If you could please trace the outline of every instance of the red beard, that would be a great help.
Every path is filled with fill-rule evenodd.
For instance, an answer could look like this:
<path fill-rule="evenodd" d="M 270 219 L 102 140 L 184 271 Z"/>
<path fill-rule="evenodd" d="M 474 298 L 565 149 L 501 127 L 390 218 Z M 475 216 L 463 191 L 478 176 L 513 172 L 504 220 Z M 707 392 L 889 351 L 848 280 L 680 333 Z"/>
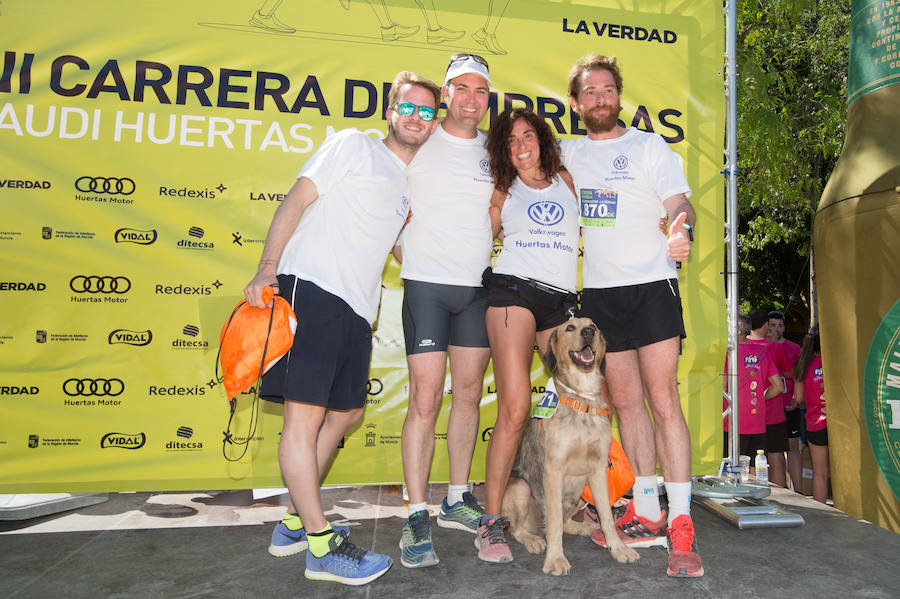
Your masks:
<path fill-rule="evenodd" d="M 611 131 L 617 126 L 618 120 L 618 116 L 622 109 L 620 104 L 613 106 L 607 106 L 595 107 L 581 116 L 589 132 L 594 133 L 603 133 Z M 595 116 L 595 112 L 599 108 L 605 108 L 609 109 L 604 116 Z"/>

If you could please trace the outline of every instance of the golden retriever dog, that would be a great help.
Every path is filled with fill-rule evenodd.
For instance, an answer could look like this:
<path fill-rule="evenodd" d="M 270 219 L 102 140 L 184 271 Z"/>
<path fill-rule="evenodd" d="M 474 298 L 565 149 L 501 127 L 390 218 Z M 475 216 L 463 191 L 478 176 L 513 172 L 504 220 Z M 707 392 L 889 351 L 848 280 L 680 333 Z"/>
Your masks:
<path fill-rule="evenodd" d="M 612 436 L 607 402 L 601 393 L 605 386 L 600 367 L 605 355 L 606 341 L 594 323 L 589 318 L 574 318 L 560 325 L 551 335 L 545 361 L 555 380 L 559 403 L 556 413 L 549 419 L 531 419 L 527 424 L 502 504 L 502 512 L 510 522 L 509 533 L 533 554 L 547 549 L 542 571 L 554 575 L 568 574 L 571 566 L 562 549 L 562 532 L 588 536 L 597 526 L 590 521 L 576 522 L 571 518 L 581 506 L 580 497 L 587 481 L 594 496 L 600 500 L 608 497 L 607 470 L 609 448 Z M 639 559 L 638 552 L 625 545 L 617 534 L 608 500 L 596 506 L 611 555 L 619 562 L 628 563 Z"/>

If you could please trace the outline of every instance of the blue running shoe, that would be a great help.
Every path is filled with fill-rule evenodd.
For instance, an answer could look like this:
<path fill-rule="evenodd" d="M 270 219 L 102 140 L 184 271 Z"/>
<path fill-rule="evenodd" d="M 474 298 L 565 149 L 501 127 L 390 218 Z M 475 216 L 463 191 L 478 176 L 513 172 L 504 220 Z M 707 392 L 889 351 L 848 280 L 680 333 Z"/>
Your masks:
<path fill-rule="evenodd" d="M 277 524 L 272 533 L 271 540 L 268 551 L 272 556 L 279 557 L 284 557 L 297 554 L 307 549 L 308 544 L 305 529 L 292 530 L 286 526 L 285 522 L 283 520 Z M 333 530 L 339 531 L 349 532 L 349 528 L 345 526 L 334 525 Z"/>
<path fill-rule="evenodd" d="M 401 550 L 401 565 L 410 568 L 417 568 L 431 566 L 438 564 L 439 560 L 433 548 L 430 520 L 428 510 L 422 510 L 410 515 L 404 523 L 399 546 Z"/>
<path fill-rule="evenodd" d="M 389 556 L 367 551 L 357 546 L 349 540 L 349 534 L 343 531 L 336 531 L 329 541 L 329 553 L 319 558 L 315 557 L 310 550 L 306 555 L 306 563 L 305 578 L 316 580 L 333 581 L 355 586 L 366 584 L 383 575 L 392 566 L 392 561 Z"/>
<path fill-rule="evenodd" d="M 451 506 L 448 504 L 446 496 L 443 500 L 440 513 L 437 518 L 437 524 L 442 527 L 447 528 L 452 528 L 469 532 L 475 534 L 478 529 L 481 518 L 484 514 L 484 509 L 480 506 L 473 494 L 467 491 L 463 493 L 463 501 L 457 502 Z"/>

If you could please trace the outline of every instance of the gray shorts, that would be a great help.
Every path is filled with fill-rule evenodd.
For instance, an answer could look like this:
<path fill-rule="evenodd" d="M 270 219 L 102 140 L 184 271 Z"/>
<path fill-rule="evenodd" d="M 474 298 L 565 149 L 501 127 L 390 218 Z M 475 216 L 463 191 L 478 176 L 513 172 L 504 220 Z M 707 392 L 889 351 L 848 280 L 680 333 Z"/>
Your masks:
<path fill-rule="evenodd" d="M 485 314 L 487 306 L 487 296 L 485 288 L 439 284 L 404 279 L 404 294 L 402 306 L 402 320 L 407 355 L 440 351 L 446 351 L 449 345 L 464 347 L 488 348 L 489 344 L 485 324 Z"/>

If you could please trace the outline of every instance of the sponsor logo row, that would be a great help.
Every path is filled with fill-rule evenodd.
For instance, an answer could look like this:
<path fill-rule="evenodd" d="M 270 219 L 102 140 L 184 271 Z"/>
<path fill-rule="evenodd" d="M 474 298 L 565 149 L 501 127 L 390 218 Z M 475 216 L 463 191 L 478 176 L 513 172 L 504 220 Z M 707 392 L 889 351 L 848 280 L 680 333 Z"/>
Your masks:
<path fill-rule="evenodd" d="M 148 435 L 143 432 L 109 432 L 101 436 L 99 440 L 100 449 L 138 450 L 146 447 L 153 449 L 163 448 L 167 451 L 203 451 L 204 443 L 195 436 L 195 430 L 187 426 L 179 426 L 171 437 L 156 443 L 148 443 Z M 95 443 L 78 437 L 63 437 L 59 436 L 49 437 L 36 434 L 29 434 L 27 440 L 27 447 L 31 449 L 67 447 L 89 446 Z"/>
<path fill-rule="evenodd" d="M 79 274 L 70 278 L 66 286 L 73 294 L 69 300 L 74 303 L 127 303 L 130 292 L 134 289 L 132 281 L 129 277 L 119 274 Z M 224 285 L 216 279 L 207 283 L 194 283 L 176 281 L 168 282 L 153 282 L 149 287 L 143 286 L 139 291 L 156 296 L 211 296 Z M 45 281 L 20 279 L 0 281 L 0 293 L 39 293 L 53 290 L 66 289 L 62 285 L 56 286 Z"/>
<path fill-rule="evenodd" d="M 234 194 L 224 194 L 229 188 L 221 182 L 214 184 L 208 182 L 203 184 L 178 182 L 174 183 L 152 184 L 137 181 L 132 177 L 120 174 L 107 176 L 79 175 L 71 184 L 67 182 L 62 187 L 72 189 L 76 200 L 110 204 L 131 205 L 135 202 L 132 196 L 140 197 L 151 196 L 179 199 L 203 200 L 222 199 L 235 199 Z M 41 192 L 48 191 L 60 185 L 48 180 L 25 179 L 0 177 L 0 192 L 11 191 L 20 191 Z M 255 190 L 247 193 L 246 199 L 250 201 L 275 202 L 282 202 L 287 194 L 262 190 Z"/>
<path fill-rule="evenodd" d="M 212 251 L 223 245 L 242 247 L 263 245 L 266 239 L 257 237 L 250 237 L 240 231 L 232 231 L 229 238 L 215 238 L 209 235 L 203 227 L 193 225 L 186 228 L 181 235 L 165 242 L 160 241 L 159 246 L 170 247 L 181 250 Z M 158 229 L 149 229 L 126 227 L 118 227 L 111 230 L 110 238 L 117 244 L 130 244 L 142 246 L 156 245 L 160 238 Z M 51 226 L 41 226 L 40 235 L 43 240 L 64 239 L 91 240 L 107 238 L 99 235 L 94 231 L 83 231 L 55 229 Z M 0 231 L 0 242 L 24 239 L 23 231 Z"/>
<path fill-rule="evenodd" d="M 117 398 L 126 392 L 126 382 L 120 377 L 69 377 L 62 382 L 60 389 L 62 393 L 70 398 L 91 398 L 87 401 L 79 400 L 75 401 L 65 400 L 65 405 L 118 405 L 122 402 L 116 400 L 111 403 L 109 398 Z M 180 397 L 193 398 L 205 396 L 209 390 L 214 389 L 218 384 L 217 379 L 211 379 L 207 382 L 189 385 L 165 384 L 159 385 L 147 384 L 147 397 Z M 29 397 L 42 395 L 41 386 L 11 382 L 1 382 L 0 387 L 0 399 L 11 397 Z M 371 378 L 367 383 L 367 395 L 373 397 L 379 395 L 383 389 L 383 382 L 377 378 Z M 250 389 L 245 393 L 255 393 L 255 389 Z"/>

